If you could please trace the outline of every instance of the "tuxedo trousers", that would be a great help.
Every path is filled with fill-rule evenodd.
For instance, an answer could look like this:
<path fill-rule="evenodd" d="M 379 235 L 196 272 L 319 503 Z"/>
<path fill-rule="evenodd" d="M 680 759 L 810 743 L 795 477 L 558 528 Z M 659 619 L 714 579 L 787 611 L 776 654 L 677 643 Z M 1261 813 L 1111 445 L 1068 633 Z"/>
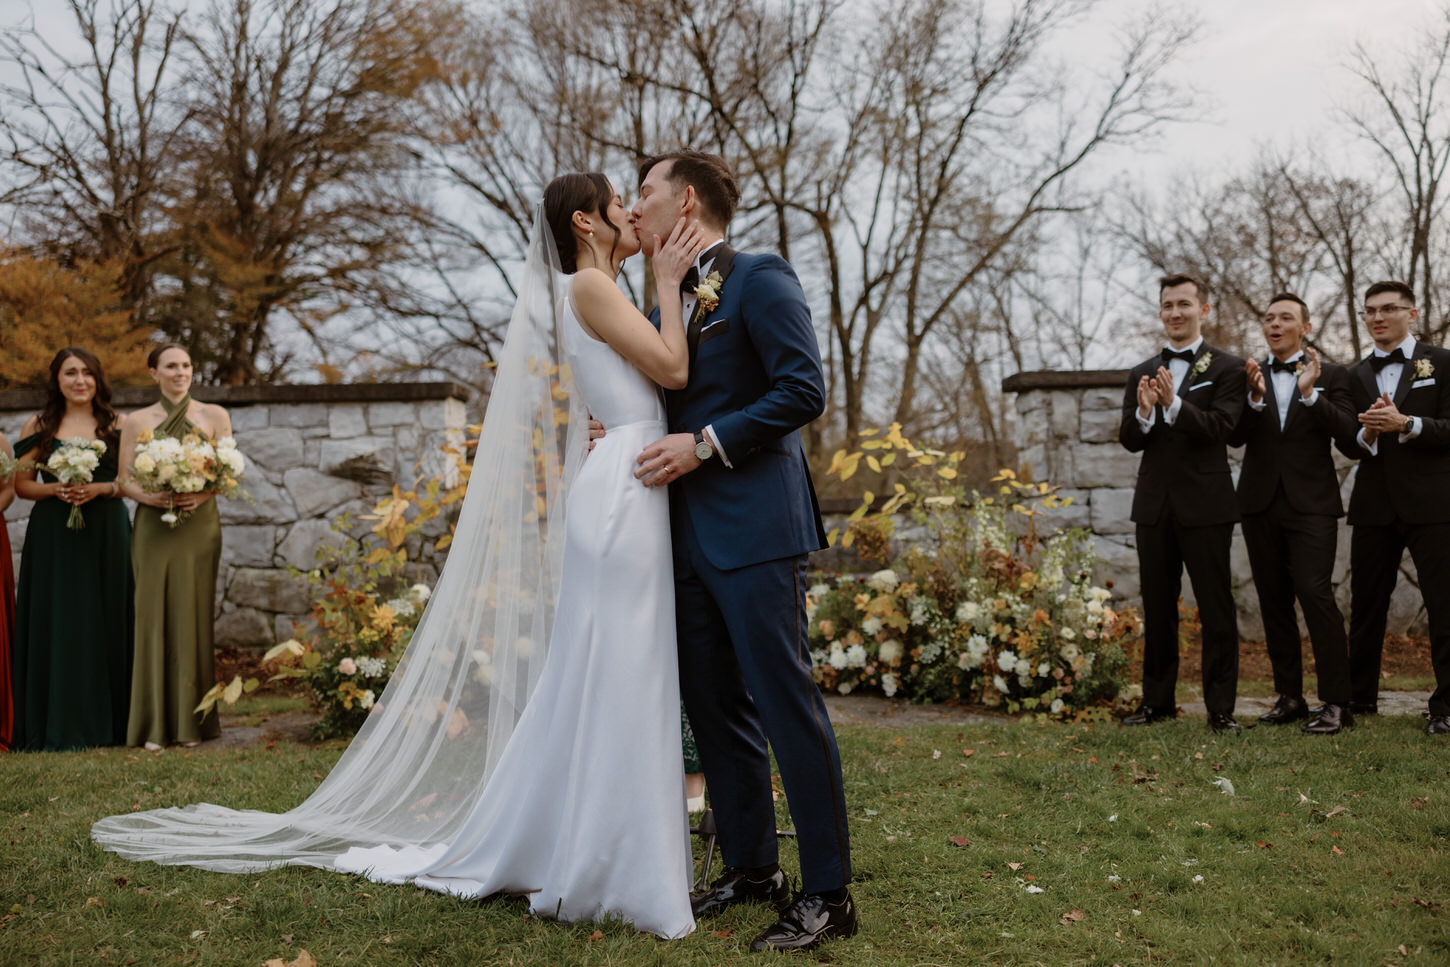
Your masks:
<path fill-rule="evenodd" d="M 1399 579 L 1399 569 L 1404 550 L 1408 548 L 1416 568 L 1420 591 L 1428 615 L 1431 644 L 1431 661 L 1437 685 L 1428 702 L 1431 715 L 1450 715 L 1450 523 L 1413 524 L 1398 521 L 1387 525 L 1355 524 L 1351 538 L 1351 609 L 1349 648 L 1352 702 L 1377 705 L 1384 637 L 1391 598 Z"/>
<path fill-rule="evenodd" d="M 797 838 L 803 890 L 813 894 L 845 886 L 851 879 L 848 826 L 839 754 L 825 704 L 812 675 L 805 604 L 806 555 L 724 571 L 713 566 L 704 555 L 686 509 L 676 499 L 672 516 L 678 642 L 682 696 L 694 731 L 725 863 L 734 867 L 760 867 L 779 861 L 770 753 L 773 749 Z"/>
<path fill-rule="evenodd" d="M 1244 515 L 1241 525 L 1263 621 L 1268 655 L 1272 666 L 1276 693 L 1299 698 L 1303 693 L 1302 642 L 1294 607 L 1297 598 L 1312 645 L 1320 702 L 1345 705 L 1351 701 L 1347 638 L 1343 615 L 1335 600 L 1331 578 L 1336 551 L 1338 519 L 1332 515 L 1300 513 L 1291 505 L 1281 484 L 1269 506 L 1263 512 Z"/>
<path fill-rule="evenodd" d="M 1168 508 L 1156 523 L 1136 525 L 1136 539 L 1140 568 L 1145 631 L 1143 685 L 1143 703 L 1155 709 L 1170 710 L 1176 708 L 1176 685 L 1179 662 L 1179 605 L 1183 571 L 1187 570 L 1198 606 L 1202 632 L 1202 685 L 1207 712 L 1231 715 L 1235 707 L 1238 670 L 1238 636 L 1229 557 L 1233 523 L 1189 527 L 1179 523 Z"/>

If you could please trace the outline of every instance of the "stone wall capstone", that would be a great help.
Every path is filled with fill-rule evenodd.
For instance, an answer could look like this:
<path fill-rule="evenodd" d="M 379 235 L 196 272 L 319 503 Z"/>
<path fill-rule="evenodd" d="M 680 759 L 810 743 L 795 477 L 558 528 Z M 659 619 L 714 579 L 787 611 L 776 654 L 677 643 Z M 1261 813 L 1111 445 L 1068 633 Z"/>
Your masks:
<path fill-rule="evenodd" d="M 1074 519 L 1057 518 L 1065 526 L 1086 526 L 1092 531 L 1098 564 L 1097 581 L 1113 580 L 1116 600 L 1138 606 L 1140 586 L 1131 507 L 1139 457 L 1117 443 L 1128 370 L 1071 372 L 1024 372 L 1003 380 L 1002 389 L 1015 397 L 1016 435 L 1021 470 L 1033 479 L 1056 484 L 1083 509 Z M 1241 532 L 1236 527 L 1230 554 L 1240 636 L 1261 641 L 1264 630 Z M 1412 562 L 1405 556 L 1389 615 L 1389 633 L 1426 635 L 1428 623 Z M 1333 581 L 1337 600 L 1347 620 L 1349 613 L 1349 527 L 1341 517 Z M 1355 464 L 1335 451 L 1334 456 L 1345 507 L 1352 489 Z M 1229 448 L 1233 477 L 1236 484 L 1243 450 Z M 1193 604 L 1192 587 L 1185 574 L 1183 589 L 1185 604 Z"/>
<path fill-rule="evenodd" d="M 306 570 L 315 565 L 318 547 L 362 536 L 370 522 L 356 520 L 397 484 L 407 489 L 419 481 L 440 475 L 449 486 L 456 482 L 456 468 L 442 448 L 447 444 L 460 450 L 465 443 L 469 390 L 456 382 L 245 387 L 194 387 L 194 397 L 227 407 L 238 445 L 249 464 L 243 485 L 249 499 L 222 499 L 219 506 L 223 529 L 216 630 L 217 646 L 266 647 L 289 636 L 312 606 L 304 579 L 290 575 L 289 567 Z M 40 409 L 44 394 L 34 390 L 0 391 L 0 428 L 13 445 L 26 419 Z M 433 545 L 447 529 L 444 519 L 431 521 L 415 551 L 420 577 L 432 585 L 442 558 Z M 4 515 L 17 573 L 32 502 L 17 499 Z M 112 401 L 124 413 L 155 401 L 156 389 L 121 388 Z M 338 532 L 332 524 L 346 514 L 355 521 L 349 536 Z"/>

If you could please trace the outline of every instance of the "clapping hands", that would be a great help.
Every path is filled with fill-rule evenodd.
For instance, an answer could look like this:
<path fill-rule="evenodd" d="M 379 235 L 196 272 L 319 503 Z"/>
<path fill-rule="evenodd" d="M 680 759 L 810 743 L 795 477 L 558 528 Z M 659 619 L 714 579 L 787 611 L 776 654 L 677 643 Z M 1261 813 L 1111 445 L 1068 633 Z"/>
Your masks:
<path fill-rule="evenodd" d="M 1172 376 L 1167 367 L 1160 365 L 1156 373 L 1151 376 L 1146 375 L 1141 378 L 1137 389 L 1138 413 L 1145 420 L 1151 416 L 1154 404 L 1162 405 L 1166 410 L 1175 399 Z"/>
<path fill-rule="evenodd" d="M 1408 420 L 1397 408 L 1387 391 L 1374 401 L 1368 410 L 1358 415 L 1358 420 L 1364 429 L 1363 438 L 1366 444 L 1373 445 L 1381 433 L 1392 432 L 1404 432 L 1408 427 Z"/>

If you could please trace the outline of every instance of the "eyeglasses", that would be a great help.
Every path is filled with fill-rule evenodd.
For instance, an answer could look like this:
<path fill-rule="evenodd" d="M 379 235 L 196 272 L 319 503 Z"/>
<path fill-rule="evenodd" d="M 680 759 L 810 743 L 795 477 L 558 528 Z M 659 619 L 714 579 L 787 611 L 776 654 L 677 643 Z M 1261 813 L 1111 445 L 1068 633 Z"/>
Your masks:
<path fill-rule="evenodd" d="M 1411 306 L 1389 305 L 1388 306 L 1367 308 L 1359 313 L 1361 320 L 1369 320 L 1381 316 L 1388 316 L 1411 310 L 1416 307 Z"/>

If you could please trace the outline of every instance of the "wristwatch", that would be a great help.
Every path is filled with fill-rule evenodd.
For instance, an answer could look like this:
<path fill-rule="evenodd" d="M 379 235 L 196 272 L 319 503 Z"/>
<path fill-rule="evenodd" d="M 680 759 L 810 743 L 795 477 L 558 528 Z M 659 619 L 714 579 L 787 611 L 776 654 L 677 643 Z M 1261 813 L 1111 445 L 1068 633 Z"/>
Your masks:
<path fill-rule="evenodd" d="M 715 452 L 714 448 L 711 444 L 704 436 L 703 431 L 697 431 L 693 434 L 694 440 L 694 452 L 697 458 L 702 462 L 707 461 L 713 457 Z"/>

